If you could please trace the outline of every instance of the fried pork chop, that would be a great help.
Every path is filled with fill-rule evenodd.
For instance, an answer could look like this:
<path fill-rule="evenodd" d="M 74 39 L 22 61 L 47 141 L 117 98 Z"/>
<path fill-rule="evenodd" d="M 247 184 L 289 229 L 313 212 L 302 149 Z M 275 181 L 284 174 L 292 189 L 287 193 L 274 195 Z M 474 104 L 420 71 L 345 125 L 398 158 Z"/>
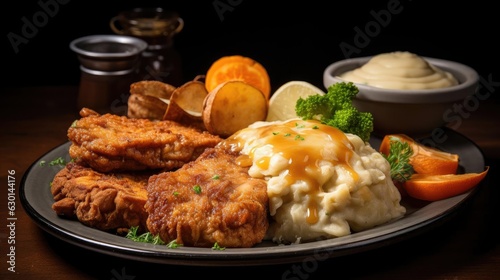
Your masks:
<path fill-rule="evenodd" d="M 69 151 L 71 157 L 88 165 L 97 171 L 104 172 L 154 169 L 171 170 L 176 169 L 198 157 L 206 148 L 213 147 L 221 141 L 220 137 L 198 129 L 184 126 L 172 121 L 154 121 L 146 119 L 136 119 L 123 116 L 108 114 L 101 115 L 89 109 L 85 108 L 80 111 L 82 118 L 75 122 L 68 130 L 68 137 L 72 144 Z"/>
<path fill-rule="evenodd" d="M 237 159 L 240 153 L 232 151 L 226 147 L 218 145 L 214 148 L 209 148 L 193 162 L 188 163 L 176 171 L 166 172 L 151 176 L 148 183 L 148 199 L 145 206 L 148 213 L 147 226 L 149 231 L 155 235 L 159 234 L 163 241 L 167 242 L 174 241 L 185 246 L 210 247 L 216 243 L 223 247 L 250 247 L 262 241 L 268 228 L 268 207 L 267 184 L 264 180 L 250 177 L 248 173 L 248 167 L 238 166 Z"/>
<path fill-rule="evenodd" d="M 51 186 L 51 191 L 55 201 L 51 207 L 57 214 L 71 219 L 76 218 L 82 223 L 90 227 L 106 231 L 120 231 L 128 229 L 133 226 L 138 226 L 142 230 L 146 229 L 147 214 L 144 208 L 147 197 L 147 192 L 146 188 L 148 179 L 151 174 L 141 173 L 116 173 L 104 174 L 71 161 L 60 171 L 55 176 Z"/>

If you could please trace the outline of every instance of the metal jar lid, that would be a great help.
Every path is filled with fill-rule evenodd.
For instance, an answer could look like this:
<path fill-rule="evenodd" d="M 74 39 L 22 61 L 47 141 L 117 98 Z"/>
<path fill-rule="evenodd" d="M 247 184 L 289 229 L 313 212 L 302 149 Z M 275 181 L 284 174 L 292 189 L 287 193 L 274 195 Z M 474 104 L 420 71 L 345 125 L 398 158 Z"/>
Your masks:
<path fill-rule="evenodd" d="M 129 71 L 135 67 L 139 61 L 142 53 L 148 45 L 145 41 L 135 37 L 120 35 L 93 35 L 83 37 L 73 40 L 70 44 L 70 49 L 76 53 L 81 64 L 81 69 L 97 73 L 102 72 L 116 72 Z"/>

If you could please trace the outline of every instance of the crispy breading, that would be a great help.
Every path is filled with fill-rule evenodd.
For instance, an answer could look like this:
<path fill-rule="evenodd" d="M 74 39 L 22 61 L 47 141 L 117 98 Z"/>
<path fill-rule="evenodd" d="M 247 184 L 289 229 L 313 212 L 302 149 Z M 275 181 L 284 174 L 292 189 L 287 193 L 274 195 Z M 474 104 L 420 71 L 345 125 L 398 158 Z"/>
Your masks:
<path fill-rule="evenodd" d="M 239 153 L 219 145 L 214 148 L 207 149 L 196 161 L 188 163 L 176 171 L 166 172 L 151 176 L 148 183 L 148 199 L 145 205 L 148 215 L 147 226 L 149 231 L 154 235 L 158 234 L 166 242 L 174 241 L 185 246 L 210 247 L 216 243 L 223 247 L 251 247 L 262 241 L 268 228 L 268 207 L 267 184 L 265 180 L 250 177 L 248 173 L 248 167 L 242 167 L 237 162 Z"/>
<path fill-rule="evenodd" d="M 75 122 L 68 130 L 68 137 L 72 144 L 69 150 L 70 156 L 74 159 L 85 163 L 97 171 L 104 172 L 131 170 L 141 170 L 152 169 L 173 170 L 197 158 L 206 148 L 213 147 L 221 141 L 220 137 L 198 129 L 184 126 L 172 121 L 154 121 L 146 119 L 136 119 L 110 114 L 101 115 L 89 109 L 85 108 L 80 111 L 82 118 Z"/>
<path fill-rule="evenodd" d="M 75 218 L 87 226 L 106 231 L 117 231 L 126 230 L 133 226 L 139 226 L 140 230 L 145 230 L 146 226 L 147 213 L 143 207 L 148 197 L 146 188 L 148 179 L 151 173 L 121 173 L 105 174 L 97 172 L 88 167 L 76 163 L 70 162 L 60 171 L 55 176 L 51 186 L 51 192 L 55 201 L 51 207 L 58 215 L 73 219 Z"/>

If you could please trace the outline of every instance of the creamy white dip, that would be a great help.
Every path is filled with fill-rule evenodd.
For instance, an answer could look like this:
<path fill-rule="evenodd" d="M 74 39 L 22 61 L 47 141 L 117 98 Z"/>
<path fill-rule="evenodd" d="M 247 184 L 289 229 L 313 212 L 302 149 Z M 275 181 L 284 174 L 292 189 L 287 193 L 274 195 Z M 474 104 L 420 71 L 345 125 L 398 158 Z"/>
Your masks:
<path fill-rule="evenodd" d="M 368 85 L 381 88 L 392 89 L 430 89 L 450 87 L 458 84 L 457 79 L 450 73 L 434 66 L 423 58 L 413 53 L 399 51 L 397 52 L 384 53 L 372 57 L 367 63 L 360 67 L 340 75 L 342 79 L 356 83 Z"/>

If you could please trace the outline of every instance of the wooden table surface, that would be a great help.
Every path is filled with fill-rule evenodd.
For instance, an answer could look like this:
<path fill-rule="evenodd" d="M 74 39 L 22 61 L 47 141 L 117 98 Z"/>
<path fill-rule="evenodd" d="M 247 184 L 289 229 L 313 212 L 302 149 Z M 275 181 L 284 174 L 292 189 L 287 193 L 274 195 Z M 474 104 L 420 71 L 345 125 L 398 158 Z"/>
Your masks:
<path fill-rule="evenodd" d="M 498 231 L 499 209 L 500 131 L 498 127 L 500 115 L 500 103 L 492 98 L 485 100 L 462 116 L 462 123 L 454 129 L 474 142 L 483 150 L 486 162 L 491 168 L 488 176 L 471 199 L 456 211 L 451 219 L 408 239 L 376 249 L 317 262 L 302 262 L 286 264 L 236 267 L 194 267 L 148 263 L 111 256 L 69 244 L 47 233 L 36 225 L 27 214 L 21 204 L 18 191 L 22 177 L 30 165 L 46 152 L 67 141 L 66 130 L 78 116 L 76 104 L 77 88 L 72 86 L 45 87 L 13 88 L 1 89 L 2 102 L 0 114 L 1 118 L 1 160 L 0 176 L 2 184 L 2 195 L 0 199 L 0 215 L 3 225 L 0 231 L 0 279 L 167 279 L 178 276 L 188 279 L 200 275 L 217 279 L 242 277 L 274 279 L 404 279 L 497 279 L 500 272 L 500 253 Z M 8 202 L 10 198 L 8 172 L 14 170 L 15 174 L 10 177 L 15 179 L 15 227 L 9 227 Z"/>

